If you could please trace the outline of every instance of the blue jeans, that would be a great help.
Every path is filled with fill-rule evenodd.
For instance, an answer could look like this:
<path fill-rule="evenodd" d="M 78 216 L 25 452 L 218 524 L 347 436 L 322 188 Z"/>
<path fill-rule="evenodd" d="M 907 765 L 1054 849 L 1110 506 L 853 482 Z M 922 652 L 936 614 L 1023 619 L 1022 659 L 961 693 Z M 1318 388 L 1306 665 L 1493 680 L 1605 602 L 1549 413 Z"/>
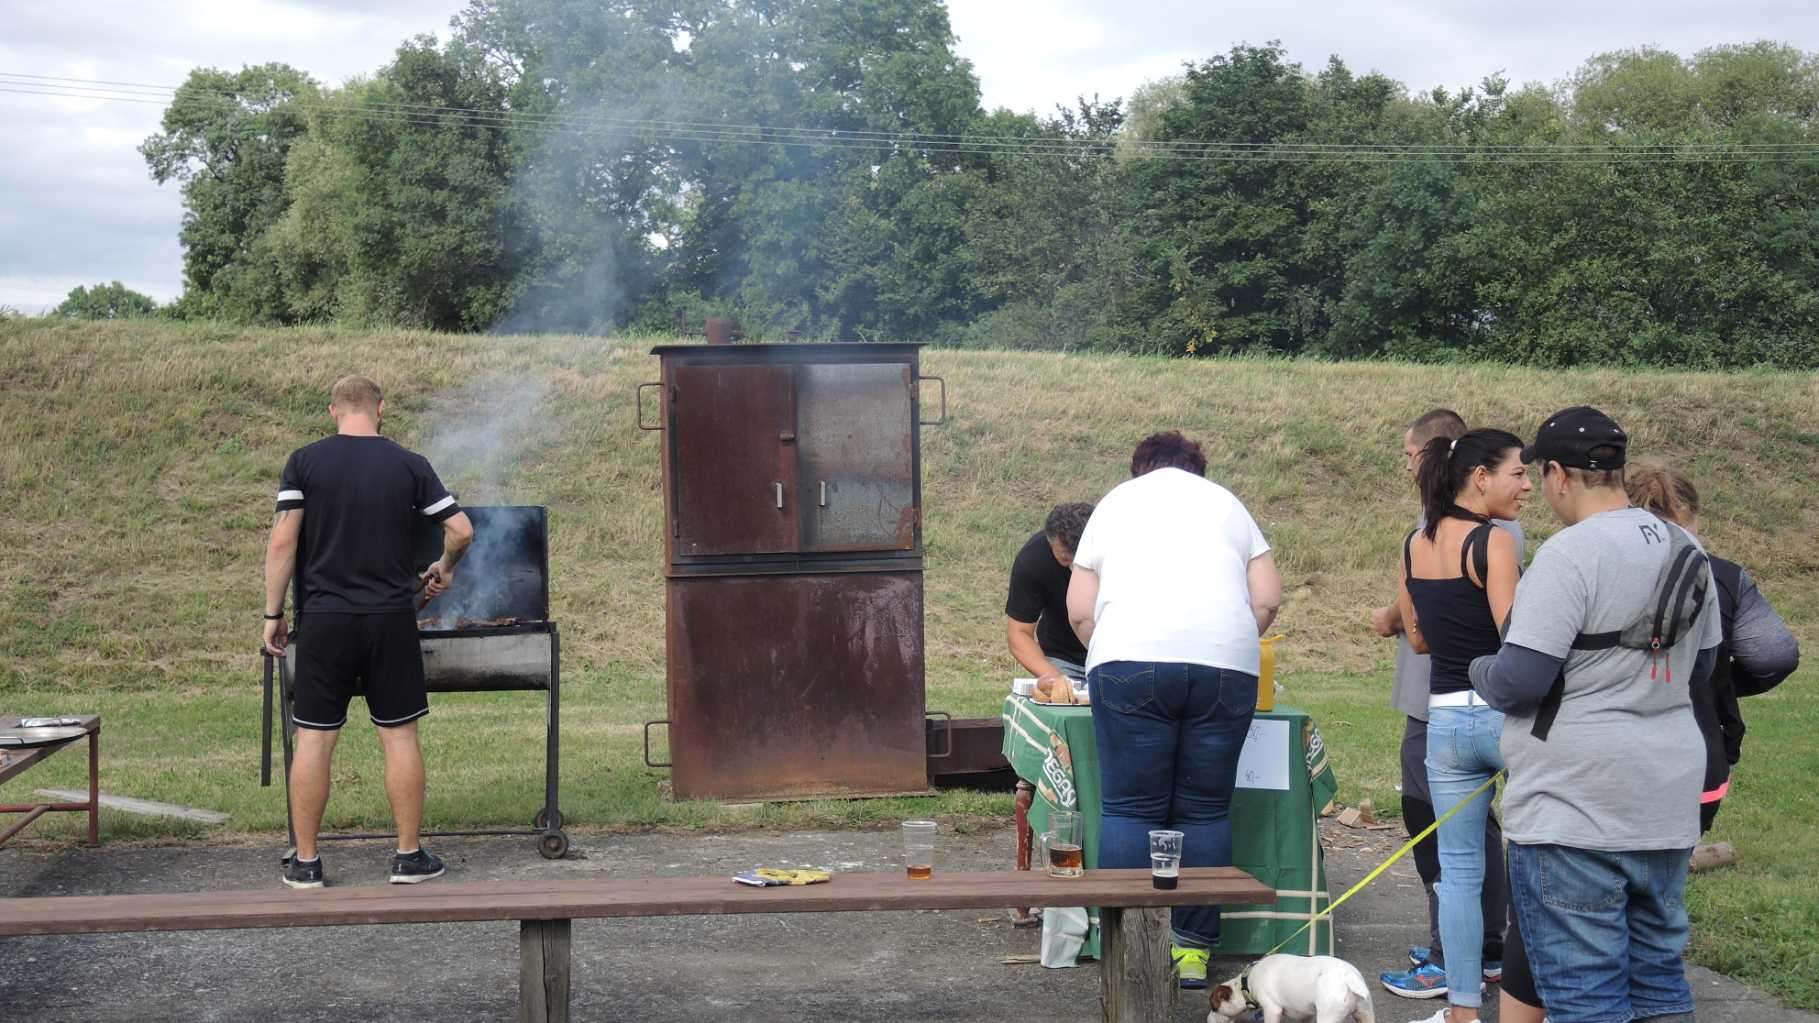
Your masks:
<path fill-rule="evenodd" d="M 1120 661 L 1101 664 L 1091 671 L 1089 681 L 1103 797 L 1098 863 L 1103 868 L 1149 867 L 1148 831 L 1167 828 L 1184 832 L 1182 866 L 1225 866 L 1233 863 L 1229 810 L 1240 752 L 1247 736 L 1257 697 L 1256 675 L 1195 664 Z M 1177 907 L 1171 916 L 1177 943 L 1210 950 L 1221 934 L 1218 907 Z"/>
<path fill-rule="evenodd" d="M 1691 849 L 1607 852 L 1552 845 L 1510 843 L 1509 862 L 1513 899 L 1538 991 L 1553 1023 L 1616 1023 L 1693 1012 L 1694 1003 L 1682 958 L 1690 930 L 1683 897 Z"/>
<path fill-rule="evenodd" d="M 1477 1008 L 1482 1004 L 1482 952 L 1485 930 L 1482 905 L 1487 856 L 1503 857 L 1503 850 L 1486 850 L 1485 831 L 1494 793 L 1488 791 L 1464 806 L 1438 829 L 1440 872 L 1438 891 L 1440 932 L 1447 952 L 1445 959 L 1449 1004 Z M 1429 708 L 1426 767 L 1436 818 L 1459 806 L 1471 793 L 1504 768 L 1500 748 L 1503 714 L 1477 701 L 1471 706 Z"/>

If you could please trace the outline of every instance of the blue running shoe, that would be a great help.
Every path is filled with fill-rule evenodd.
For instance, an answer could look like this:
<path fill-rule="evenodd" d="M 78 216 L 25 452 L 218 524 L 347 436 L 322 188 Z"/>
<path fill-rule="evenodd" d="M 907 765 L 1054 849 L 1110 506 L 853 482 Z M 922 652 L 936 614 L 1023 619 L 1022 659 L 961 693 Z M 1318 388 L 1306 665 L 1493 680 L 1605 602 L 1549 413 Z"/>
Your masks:
<path fill-rule="evenodd" d="M 1385 989 L 1400 997 L 1415 999 L 1427 999 L 1445 996 L 1448 990 L 1446 973 L 1443 969 L 1430 963 L 1425 963 L 1405 972 L 1386 972 L 1380 975 L 1380 981 Z"/>
<path fill-rule="evenodd" d="M 1500 983 L 1503 975 L 1503 965 L 1501 961 L 1495 960 L 1485 960 L 1482 965 L 1482 973 L 1486 982 L 1494 984 Z"/>

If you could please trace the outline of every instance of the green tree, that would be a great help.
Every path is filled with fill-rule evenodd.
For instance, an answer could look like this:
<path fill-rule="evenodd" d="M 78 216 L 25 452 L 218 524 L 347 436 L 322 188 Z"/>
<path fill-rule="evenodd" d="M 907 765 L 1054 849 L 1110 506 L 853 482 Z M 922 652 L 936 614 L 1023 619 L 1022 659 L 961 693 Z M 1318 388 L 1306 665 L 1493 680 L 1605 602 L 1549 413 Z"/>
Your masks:
<path fill-rule="evenodd" d="M 163 115 L 160 132 L 147 138 L 139 149 L 157 183 L 180 181 L 185 209 L 180 237 L 183 244 L 186 294 L 179 306 L 187 314 L 260 322 L 285 321 L 281 284 L 270 260 L 256 242 L 285 212 L 284 173 L 290 146 L 305 132 L 306 118 L 300 99 L 314 98 L 318 87 L 306 74 L 286 65 L 274 63 L 244 68 L 235 74 L 206 67 L 192 71 Z"/>
<path fill-rule="evenodd" d="M 118 280 L 89 287 L 79 286 L 71 290 L 65 300 L 52 310 L 49 315 L 54 318 L 86 320 L 108 320 L 150 317 L 157 314 L 159 308 L 157 302 L 149 296 L 130 289 Z"/>
<path fill-rule="evenodd" d="M 438 49 L 433 39 L 419 38 L 400 47 L 393 62 L 370 81 L 357 81 L 331 95 L 312 115 L 310 134 L 292 149 L 286 176 L 287 213 L 267 236 L 284 285 L 285 307 L 293 317 L 450 330 L 486 329 L 505 317 L 518 297 L 524 228 L 521 207 L 513 195 L 512 174 L 520 159 L 519 139 L 499 123 L 506 111 L 504 86 L 495 68 L 463 48 Z"/>

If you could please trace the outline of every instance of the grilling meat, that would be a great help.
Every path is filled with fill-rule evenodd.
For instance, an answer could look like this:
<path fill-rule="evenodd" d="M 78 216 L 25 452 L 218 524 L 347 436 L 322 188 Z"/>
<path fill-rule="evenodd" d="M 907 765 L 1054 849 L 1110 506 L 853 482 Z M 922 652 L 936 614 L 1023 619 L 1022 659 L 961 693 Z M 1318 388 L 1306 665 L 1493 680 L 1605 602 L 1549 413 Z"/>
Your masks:
<path fill-rule="evenodd" d="M 458 619 L 451 627 L 440 618 L 419 619 L 417 623 L 420 630 L 431 631 L 450 629 L 497 628 L 517 626 L 524 623 L 524 619 L 517 617 L 501 617 L 489 619 Z"/>

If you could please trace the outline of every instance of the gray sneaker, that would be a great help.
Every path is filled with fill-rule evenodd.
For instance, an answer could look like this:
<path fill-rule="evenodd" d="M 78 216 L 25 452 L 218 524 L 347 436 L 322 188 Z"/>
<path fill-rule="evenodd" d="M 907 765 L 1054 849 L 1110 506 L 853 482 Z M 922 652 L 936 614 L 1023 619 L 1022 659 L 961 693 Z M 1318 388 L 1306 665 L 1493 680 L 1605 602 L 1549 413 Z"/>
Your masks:
<path fill-rule="evenodd" d="M 320 858 L 306 862 L 293 855 L 288 862 L 283 878 L 284 884 L 297 889 L 319 889 L 325 886 L 322 864 Z"/>
<path fill-rule="evenodd" d="M 390 882 L 396 884 L 416 884 L 443 876 L 446 872 L 445 865 L 440 859 L 420 848 L 411 854 L 394 854 L 391 861 Z"/>

